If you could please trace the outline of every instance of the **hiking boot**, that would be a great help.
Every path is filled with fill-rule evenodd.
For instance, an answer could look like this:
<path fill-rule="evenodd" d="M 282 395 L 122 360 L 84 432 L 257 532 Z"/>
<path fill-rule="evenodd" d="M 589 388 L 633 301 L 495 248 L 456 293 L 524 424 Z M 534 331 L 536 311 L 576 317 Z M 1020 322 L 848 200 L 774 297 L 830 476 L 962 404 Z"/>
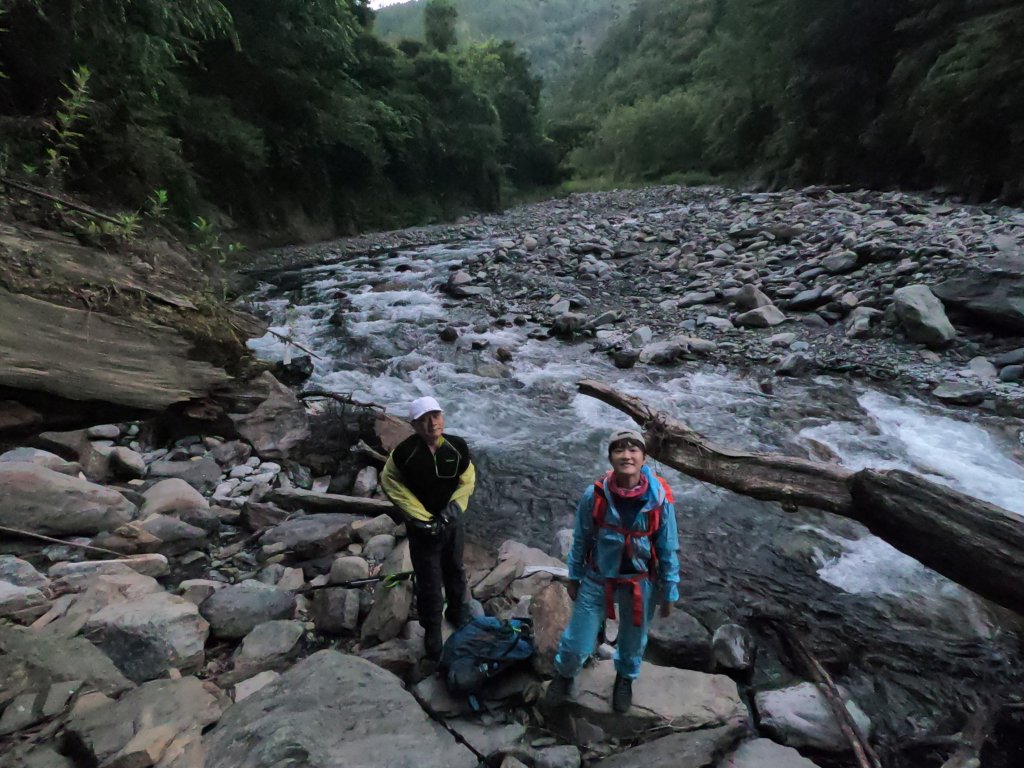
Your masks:
<path fill-rule="evenodd" d="M 439 626 L 426 628 L 424 639 L 424 655 L 427 660 L 436 661 L 440 658 L 443 647 L 441 629 Z"/>
<path fill-rule="evenodd" d="M 545 704 L 552 707 L 562 704 L 570 695 L 574 679 L 566 677 L 557 674 L 552 680 L 549 685 L 545 695 Z"/>
<path fill-rule="evenodd" d="M 632 704 L 632 680 L 619 674 L 616 674 L 612 695 L 612 707 L 614 711 L 621 714 L 627 712 L 630 708 Z"/>
<path fill-rule="evenodd" d="M 445 617 L 454 628 L 459 628 L 468 623 L 471 619 L 470 607 L 465 603 L 454 606 L 449 606 L 445 612 Z"/>

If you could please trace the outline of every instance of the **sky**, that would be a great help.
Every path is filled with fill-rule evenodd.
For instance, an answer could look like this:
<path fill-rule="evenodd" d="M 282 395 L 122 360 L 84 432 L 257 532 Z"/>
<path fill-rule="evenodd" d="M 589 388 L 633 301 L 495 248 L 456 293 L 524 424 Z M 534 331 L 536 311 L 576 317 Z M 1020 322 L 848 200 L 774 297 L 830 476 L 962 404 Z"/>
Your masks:
<path fill-rule="evenodd" d="M 401 2 L 405 2 L 408 0 L 371 0 L 370 5 L 373 9 L 378 9 L 385 6 L 395 4 Z"/>

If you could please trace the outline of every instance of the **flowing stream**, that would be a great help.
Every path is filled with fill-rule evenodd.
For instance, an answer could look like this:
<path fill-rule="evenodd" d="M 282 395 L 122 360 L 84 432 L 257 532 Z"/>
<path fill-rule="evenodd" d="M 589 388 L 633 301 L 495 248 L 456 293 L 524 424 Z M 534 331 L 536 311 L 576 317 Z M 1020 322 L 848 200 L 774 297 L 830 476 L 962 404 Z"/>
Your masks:
<path fill-rule="evenodd" d="M 605 434 L 629 420 L 608 405 L 576 393 L 575 381 L 597 378 L 671 413 L 720 444 L 839 460 L 848 467 L 904 468 L 1024 515 L 1024 467 L 1015 454 L 1014 438 L 975 414 L 938 408 L 902 393 L 885 392 L 840 379 L 777 380 L 772 395 L 763 394 L 755 382 L 705 362 L 681 367 L 616 369 L 605 356 L 592 353 L 588 344 L 531 339 L 528 326 L 502 325 L 436 290 L 454 266 L 494 245 L 481 241 L 469 247 L 436 246 L 351 259 L 305 270 L 276 285 L 264 285 L 252 298 L 275 328 L 322 354 L 310 384 L 381 404 L 400 417 L 408 400 L 424 394 L 436 395 L 447 411 L 447 429 L 468 439 L 478 467 L 479 485 L 471 506 L 470 537 L 493 548 L 507 537 L 557 553 L 556 531 L 569 525 L 575 502 L 583 488 L 608 466 L 603 454 Z M 675 489 L 680 530 L 683 591 L 688 610 L 710 627 L 759 615 L 781 616 L 811 640 L 814 652 L 848 670 L 843 681 L 867 710 L 887 711 L 893 739 L 938 728 L 958 729 L 955 710 L 983 688 L 996 688 L 1021 672 L 1017 634 L 1003 615 L 847 520 L 808 509 L 788 514 L 777 504 L 758 502 L 658 467 Z M 284 344 L 270 334 L 250 343 L 263 358 L 280 359 L 288 354 Z M 778 665 L 759 657 L 758 679 L 765 682 L 785 677 Z M 441 341 L 439 331 L 449 323 L 464 330 L 456 343 Z M 494 356 L 500 346 L 512 351 L 512 361 L 502 364 Z"/>

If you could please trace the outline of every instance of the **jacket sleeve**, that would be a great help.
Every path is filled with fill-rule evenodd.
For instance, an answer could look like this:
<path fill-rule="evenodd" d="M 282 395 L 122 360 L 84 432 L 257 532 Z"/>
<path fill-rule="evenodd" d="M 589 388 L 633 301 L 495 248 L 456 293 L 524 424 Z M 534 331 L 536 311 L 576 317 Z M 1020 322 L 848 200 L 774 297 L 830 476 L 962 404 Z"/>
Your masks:
<path fill-rule="evenodd" d="M 428 521 L 432 519 L 431 515 L 408 487 L 402 482 L 401 473 L 395 465 L 392 453 L 388 458 L 381 475 L 381 485 L 386 495 L 405 516 L 424 521 Z"/>
<path fill-rule="evenodd" d="M 678 582 L 679 584 L 678 533 L 674 505 L 666 500 L 662 510 L 660 526 L 654 538 L 654 544 L 658 558 L 658 574 L 661 593 L 660 600 L 674 603 L 679 600 Z"/>
<path fill-rule="evenodd" d="M 475 489 L 476 476 L 475 473 L 475 465 L 470 461 L 467 467 L 459 477 L 459 483 L 449 501 L 457 503 L 463 513 L 468 509 L 469 499 Z"/>
<path fill-rule="evenodd" d="M 587 556 L 594 544 L 593 510 L 594 502 L 594 487 L 592 484 L 582 495 L 576 509 L 573 541 L 568 560 L 569 579 L 576 581 L 581 581 L 585 573 Z"/>

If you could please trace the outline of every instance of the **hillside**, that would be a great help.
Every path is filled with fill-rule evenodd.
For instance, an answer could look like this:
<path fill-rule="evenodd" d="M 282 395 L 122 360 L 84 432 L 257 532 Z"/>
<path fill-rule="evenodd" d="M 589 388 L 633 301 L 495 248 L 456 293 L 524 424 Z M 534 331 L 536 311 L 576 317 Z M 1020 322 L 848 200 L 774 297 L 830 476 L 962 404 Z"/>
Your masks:
<path fill-rule="evenodd" d="M 549 88 L 572 74 L 601 41 L 610 27 L 625 16 L 636 0 L 453 0 L 458 13 L 458 33 L 460 41 L 471 42 L 492 38 L 512 41 L 527 54 L 536 73 L 542 77 Z M 390 42 L 423 38 L 423 10 L 426 0 L 418 0 L 384 8 L 377 12 L 375 30 L 380 37 Z"/>

